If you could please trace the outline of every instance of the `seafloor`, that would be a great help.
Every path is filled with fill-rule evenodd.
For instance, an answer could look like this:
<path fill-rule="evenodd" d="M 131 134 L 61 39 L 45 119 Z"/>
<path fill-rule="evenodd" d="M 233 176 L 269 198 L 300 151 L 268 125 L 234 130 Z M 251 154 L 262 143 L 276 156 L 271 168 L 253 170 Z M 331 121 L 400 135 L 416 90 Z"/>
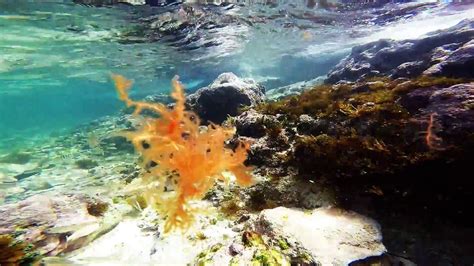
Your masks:
<path fill-rule="evenodd" d="M 181 99 L 175 93 L 171 99 L 160 93 L 146 97 L 141 105 L 128 98 L 128 80 L 114 77 L 120 97 L 128 106 L 115 114 L 84 123 L 71 130 L 14 150 L 7 150 L 12 143 L 3 142 L 0 167 L 0 265 L 231 265 L 472 265 L 474 261 L 474 227 L 468 216 L 472 209 L 472 166 L 474 162 L 474 18 L 466 17 L 453 26 L 414 38 L 401 40 L 383 39 L 355 45 L 347 56 L 332 65 L 327 73 L 283 86 L 272 86 L 270 81 L 260 82 L 228 72 L 216 75 L 210 83 Z M 163 39 L 185 50 L 219 45 L 199 41 L 201 28 L 213 29 L 244 22 L 184 3 L 181 8 L 172 7 L 166 15 L 141 18 L 142 27 L 129 32 L 120 41 L 124 43 L 152 43 Z M 172 217 L 182 218 L 191 213 L 194 218 L 187 230 L 176 229 L 169 232 L 165 226 Z M 160 190 L 151 188 L 153 181 L 137 188 L 136 183 L 150 178 L 155 173 L 170 175 L 171 185 L 159 185 Z M 233 172 L 240 184 L 245 177 L 240 170 L 249 172 L 253 180 L 250 186 L 238 186 L 230 172 L 215 180 L 207 175 L 221 173 L 221 169 Z M 249 144 L 245 164 L 229 162 L 243 147 L 239 143 Z M 224 144 L 212 142 L 224 128 L 234 128 Z M 147 109 L 142 113 L 148 120 L 132 112 L 142 106 L 160 106 L 159 116 Z M 176 210 L 175 206 L 155 206 L 155 200 L 169 204 L 180 203 L 190 208 Z M 179 200 L 160 201 L 155 197 L 178 194 Z M 205 151 L 203 160 L 193 146 L 214 147 Z M 191 175 L 196 185 L 192 188 L 181 186 Z M 165 123 L 165 128 L 142 129 L 156 122 Z M 114 4 L 107 2 L 81 1 L 95 9 L 94 4 Z M 188 126 L 190 131 L 181 130 L 176 138 L 171 131 Z M 176 147 L 186 146 L 179 154 L 168 153 Z M 191 207 L 187 205 L 186 196 L 198 201 Z M 181 101 L 193 114 L 179 110 Z M 183 34 L 195 34 L 194 42 L 185 38 Z M 175 163 L 178 158 L 185 158 L 185 162 Z M 192 198 L 193 192 L 204 199 Z M 228 11 L 233 6 L 221 5 Z M 124 131 L 139 133 L 123 135 Z"/>

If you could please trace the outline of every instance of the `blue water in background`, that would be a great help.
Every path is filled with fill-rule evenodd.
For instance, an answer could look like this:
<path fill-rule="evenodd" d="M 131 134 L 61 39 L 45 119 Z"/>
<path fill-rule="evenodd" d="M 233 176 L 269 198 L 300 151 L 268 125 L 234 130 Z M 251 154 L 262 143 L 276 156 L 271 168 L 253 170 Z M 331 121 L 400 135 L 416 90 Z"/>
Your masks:
<path fill-rule="evenodd" d="M 22 140 L 40 139 L 64 132 L 77 126 L 103 116 L 116 114 L 124 105 L 117 100 L 114 88 L 109 79 L 110 73 L 119 73 L 135 80 L 135 87 L 132 93 L 133 97 L 142 98 L 150 94 L 168 93 L 171 78 L 176 74 L 182 74 L 184 80 L 192 80 L 185 76 L 191 76 L 184 67 L 180 73 L 171 70 L 170 65 L 160 65 L 161 71 L 152 69 L 159 64 L 160 57 L 149 56 L 146 62 L 140 58 L 145 52 L 156 48 L 155 44 L 124 45 L 115 42 L 110 32 L 127 26 L 127 6 L 115 9 L 103 8 L 93 8 L 67 3 L 1 2 L 0 7 L 0 48 L 2 52 L 0 59 L 0 145 L 10 150 L 13 145 L 22 146 Z"/>
<path fill-rule="evenodd" d="M 109 78 L 110 73 L 119 73 L 135 80 L 132 96 L 140 99 L 151 94 L 168 94 L 171 79 L 178 74 L 189 92 L 208 84 L 221 73 L 229 71 L 245 76 L 249 66 L 242 67 L 241 59 L 225 60 L 218 58 L 205 58 L 205 64 L 183 62 L 183 58 L 193 58 L 192 53 L 188 57 L 160 43 L 130 44 L 119 44 L 115 38 L 116 32 L 127 27 L 132 27 L 130 7 L 124 6 L 112 8 L 94 8 L 67 3 L 30 3 L 4 2 L 0 11 L 0 26 L 2 30 L 0 37 L 0 46 L 2 53 L 0 64 L 0 138 L 8 149 L 13 144 L 21 146 L 21 139 L 47 138 L 52 134 L 57 134 L 102 116 L 116 114 L 124 106 L 117 100 L 114 88 Z M 263 62 L 258 62 L 258 57 L 253 57 L 249 65 L 254 68 L 259 68 L 258 64 L 262 65 L 261 72 L 273 72 L 272 74 L 281 76 L 288 72 L 289 67 L 299 61 L 286 56 L 279 68 L 273 65 L 266 70 Z M 310 77 L 316 74 L 310 67 L 305 76 Z M 304 77 L 294 76 L 295 81 Z M 306 71 L 297 71 L 300 76 Z M 318 72 L 323 73 L 326 69 Z"/>
<path fill-rule="evenodd" d="M 221 73 L 230 71 L 242 77 L 253 78 L 270 89 L 323 75 L 351 50 L 352 46 L 390 36 L 397 39 L 415 37 L 435 29 L 452 26 L 467 16 L 468 11 L 458 10 L 438 18 L 431 12 L 445 12 L 445 8 L 436 6 L 413 17 L 398 18 L 391 23 L 373 23 L 374 19 L 366 14 L 368 22 L 351 26 L 351 17 L 360 19 L 361 13 L 345 14 L 322 10 L 318 14 L 342 22 L 309 26 L 307 20 L 286 16 L 257 25 L 229 26 L 210 33 L 221 45 L 214 47 L 185 51 L 165 42 L 125 43 L 120 42 L 121 33 L 137 25 L 140 17 L 155 11 L 149 7 L 133 7 L 124 5 L 97 8 L 74 4 L 70 1 L 18 1 L 0 0 L 0 148 L 11 149 L 15 146 L 29 145 L 30 140 L 41 141 L 103 116 L 117 114 L 123 106 L 117 99 L 110 77 L 111 72 L 121 74 L 136 81 L 131 96 L 137 99 L 150 95 L 168 95 L 170 88 L 170 81 L 174 75 L 179 75 L 189 93 L 210 83 Z M 280 14 L 282 9 L 265 9 L 261 8 L 239 11 L 243 14 L 261 12 L 269 17 L 273 14 Z M 311 39 L 302 38 L 306 32 L 310 33 Z M 295 8 L 290 5 L 281 8 Z"/>

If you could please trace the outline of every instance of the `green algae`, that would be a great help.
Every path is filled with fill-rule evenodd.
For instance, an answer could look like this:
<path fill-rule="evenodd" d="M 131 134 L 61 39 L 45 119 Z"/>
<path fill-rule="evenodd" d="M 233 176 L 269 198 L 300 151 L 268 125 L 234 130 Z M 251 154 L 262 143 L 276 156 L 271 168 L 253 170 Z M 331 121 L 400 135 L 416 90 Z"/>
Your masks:
<path fill-rule="evenodd" d="M 355 172 L 359 175 L 362 173 L 375 172 L 380 168 L 387 169 L 391 162 L 388 156 L 390 152 L 381 142 L 369 137 L 361 138 L 357 136 L 349 136 L 335 137 L 324 134 L 316 136 L 305 136 L 297 139 L 292 157 L 290 159 L 301 170 L 299 171 L 330 177 L 331 174 L 338 177 L 347 177 L 352 176 Z"/>
<path fill-rule="evenodd" d="M 242 235 L 242 241 L 246 247 L 252 247 L 264 245 L 264 241 L 261 235 L 255 232 L 251 231 L 245 231 Z"/>
<path fill-rule="evenodd" d="M 268 102 L 257 107 L 257 110 L 265 114 L 284 114 L 288 115 L 292 118 L 297 118 L 299 115 L 306 114 L 317 116 L 329 116 L 342 109 L 347 111 L 347 105 L 352 105 L 354 110 L 358 110 L 360 106 L 367 103 L 382 104 L 392 103 L 392 107 L 396 109 L 395 99 L 401 95 L 417 89 L 438 86 L 450 86 L 468 81 L 469 80 L 456 78 L 421 76 L 410 80 L 400 79 L 393 80 L 387 77 L 370 78 L 365 81 L 355 83 L 339 84 L 334 85 L 324 84 L 316 86 L 311 89 L 304 92 L 300 95 L 288 97 L 278 101 Z M 385 106 L 384 109 L 389 109 L 390 106 Z"/>
<path fill-rule="evenodd" d="M 234 257 L 230 260 L 229 265 L 230 266 L 236 266 L 240 265 L 238 257 Z"/>
<path fill-rule="evenodd" d="M 202 266 L 212 265 L 212 260 L 215 253 L 220 250 L 223 246 L 223 244 L 222 243 L 218 243 L 216 244 L 215 244 L 209 248 L 203 251 L 198 254 L 195 261 L 195 265 Z"/>
<path fill-rule="evenodd" d="M 93 200 L 87 202 L 87 206 L 86 207 L 89 214 L 93 216 L 98 217 L 103 216 L 105 212 L 109 209 L 109 204 L 105 202 L 93 199 Z"/>
<path fill-rule="evenodd" d="M 35 249 L 33 245 L 29 244 L 10 235 L 0 235 L 0 265 L 31 265 L 39 260 L 41 257 L 40 253 Z"/>
<path fill-rule="evenodd" d="M 242 236 L 242 241 L 247 248 L 254 248 L 255 250 L 251 261 L 251 265 L 263 265 L 267 266 L 286 265 L 290 265 L 289 258 L 283 251 L 288 250 L 289 246 L 286 240 L 279 239 L 278 243 L 274 244 L 271 242 L 265 241 L 263 237 L 259 233 L 251 231 L 245 231 Z M 284 248 L 281 247 L 283 244 Z"/>
<path fill-rule="evenodd" d="M 290 247 L 288 242 L 285 239 L 281 238 L 279 239 L 278 240 L 278 245 L 282 250 L 286 250 L 290 248 L 288 247 Z"/>
<path fill-rule="evenodd" d="M 97 166 L 98 166 L 98 164 L 95 160 L 89 159 L 80 159 L 75 162 L 76 167 L 80 169 L 85 169 L 85 170 L 93 168 Z"/>
<path fill-rule="evenodd" d="M 469 82 L 471 80 L 457 78 L 453 78 L 440 76 L 440 77 L 425 76 L 421 76 L 404 82 L 393 82 L 389 84 L 393 87 L 393 92 L 399 95 L 407 93 L 415 89 L 423 88 L 436 87 L 434 86 L 441 87 L 447 87 L 458 84 L 463 83 Z"/>
<path fill-rule="evenodd" d="M 282 254 L 278 251 L 274 249 L 270 248 L 271 249 L 267 249 L 257 250 L 254 254 L 251 263 L 252 265 L 259 266 L 280 266 L 287 265 L 289 266 L 290 264 L 283 254 Z"/>
<path fill-rule="evenodd" d="M 281 160 L 280 164 L 297 167 L 299 174 L 309 174 L 314 177 L 341 178 L 392 173 L 397 170 L 421 161 L 430 160 L 440 156 L 441 150 L 433 151 L 427 146 L 423 137 L 427 128 L 420 128 L 420 121 L 413 120 L 414 114 L 402 106 L 399 99 L 408 93 L 420 89 L 446 87 L 465 82 L 469 80 L 444 77 L 421 76 L 410 80 L 404 79 L 391 79 L 387 77 L 377 77 L 358 82 L 331 85 L 327 84 L 319 85 L 296 96 L 289 97 L 276 101 L 264 103 L 256 108 L 260 113 L 267 115 L 279 115 L 280 126 L 285 129 L 298 128 L 297 134 L 290 135 L 289 143 L 294 147 Z M 316 123 L 317 129 L 306 129 L 309 127 L 300 127 L 300 115 L 307 115 Z M 267 137 L 273 133 L 267 132 Z"/>

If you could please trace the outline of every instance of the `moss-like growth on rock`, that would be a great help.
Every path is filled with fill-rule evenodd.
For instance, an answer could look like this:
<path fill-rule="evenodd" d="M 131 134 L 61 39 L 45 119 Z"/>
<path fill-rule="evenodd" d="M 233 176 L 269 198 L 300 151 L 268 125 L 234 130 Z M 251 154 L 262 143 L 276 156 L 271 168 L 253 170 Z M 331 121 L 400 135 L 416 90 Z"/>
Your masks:
<path fill-rule="evenodd" d="M 87 210 L 90 215 L 98 217 L 103 216 L 106 211 L 108 210 L 109 206 L 109 204 L 105 202 L 95 199 L 90 199 L 92 200 L 88 201 L 86 206 Z"/>
<path fill-rule="evenodd" d="M 85 170 L 93 168 L 97 166 L 98 166 L 98 164 L 95 160 L 89 159 L 80 159 L 75 162 L 75 165 L 80 169 L 85 169 Z"/>
<path fill-rule="evenodd" d="M 196 258 L 194 265 L 201 266 L 213 265 L 212 264 L 212 259 L 215 253 L 220 250 L 223 246 L 224 245 L 220 243 L 216 243 L 218 244 L 215 244 L 209 248 L 199 253 Z"/>
<path fill-rule="evenodd" d="M 251 265 L 264 265 L 268 266 L 285 265 L 290 265 L 290 259 L 288 255 L 289 254 L 285 254 L 285 250 L 287 250 L 289 246 L 285 239 L 278 239 L 278 243 L 274 243 L 271 241 L 265 240 L 259 233 L 251 231 L 245 231 L 242 235 L 242 241 L 247 248 L 252 248 L 255 250 L 251 261 Z"/>
<path fill-rule="evenodd" d="M 400 103 L 399 98 L 413 91 L 428 88 L 443 88 L 467 81 L 466 80 L 443 77 L 421 76 L 410 80 L 404 79 L 393 80 L 386 77 L 371 78 L 361 82 L 337 84 L 333 85 L 325 84 L 317 86 L 297 96 L 293 96 L 274 102 L 268 102 L 257 107 L 258 112 L 268 115 L 278 115 L 285 117 L 279 119 L 283 123 L 279 126 L 284 129 L 297 128 L 296 134 L 290 134 L 289 142 L 293 144 L 293 149 L 286 153 L 288 155 L 281 164 L 283 165 L 296 166 L 300 173 L 319 177 L 323 176 L 328 178 L 353 177 L 388 173 L 414 163 L 436 157 L 442 150 L 433 151 L 431 144 L 425 142 L 430 114 L 423 118 L 413 119 L 417 110 L 408 110 Z M 302 114 L 306 116 L 304 127 L 301 118 Z M 271 139 L 275 137 L 273 133 L 266 132 Z"/>
<path fill-rule="evenodd" d="M 0 265 L 10 266 L 17 265 L 31 265 L 40 259 L 40 254 L 34 250 L 34 247 L 9 235 L 0 235 Z"/>
<path fill-rule="evenodd" d="M 271 249 L 267 249 L 257 250 L 254 254 L 252 260 L 252 265 L 257 266 L 279 266 L 288 265 L 288 266 L 291 264 L 286 259 L 283 254 L 282 254 L 278 251 L 274 249 L 270 248 Z"/>

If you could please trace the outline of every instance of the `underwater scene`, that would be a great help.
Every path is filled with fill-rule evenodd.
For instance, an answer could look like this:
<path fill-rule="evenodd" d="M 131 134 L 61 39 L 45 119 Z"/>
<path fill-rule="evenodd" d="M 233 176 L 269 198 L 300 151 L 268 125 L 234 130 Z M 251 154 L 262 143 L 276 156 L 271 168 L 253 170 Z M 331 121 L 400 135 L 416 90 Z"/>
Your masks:
<path fill-rule="evenodd" d="M 21 265 L 267 265 L 349 265 L 353 266 L 474 265 L 474 223 L 467 216 L 472 212 L 474 149 L 474 2 L 469 0 L 129 0 L 0 0 L 0 266 Z"/>

